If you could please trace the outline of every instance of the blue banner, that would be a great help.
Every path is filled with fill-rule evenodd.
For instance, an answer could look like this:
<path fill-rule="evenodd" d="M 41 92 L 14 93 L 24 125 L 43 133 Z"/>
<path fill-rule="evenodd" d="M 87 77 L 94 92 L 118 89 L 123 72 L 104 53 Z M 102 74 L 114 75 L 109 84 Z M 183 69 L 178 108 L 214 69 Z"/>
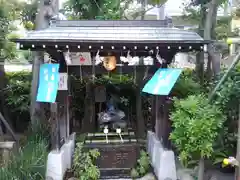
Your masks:
<path fill-rule="evenodd" d="M 57 93 L 58 89 L 59 75 L 59 64 L 42 64 L 40 67 L 39 79 L 39 83 L 37 97 L 37 101 L 40 102 L 45 102 L 54 103 L 56 100 Z"/>
<path fill-rule="evenodd" d="M 182 71 L 182 69 L 178 69 L 164 68 L 163 69 L 159 69 L 153 76 L 145 85 L 142 91 L 143 92 L 155 95 L 169 95 L 170 92 L 176 82 Z"/>

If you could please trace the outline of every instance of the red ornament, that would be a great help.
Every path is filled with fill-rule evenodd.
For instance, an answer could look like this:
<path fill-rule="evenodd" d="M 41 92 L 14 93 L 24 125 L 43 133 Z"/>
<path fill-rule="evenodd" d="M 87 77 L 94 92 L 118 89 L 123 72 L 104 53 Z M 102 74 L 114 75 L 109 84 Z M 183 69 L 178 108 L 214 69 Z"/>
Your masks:
<path fill-rule="evenodd" d="M 85 58 L 81 56 L 80 59 L 81 64 L 82 63 L 85 62 Z"/>

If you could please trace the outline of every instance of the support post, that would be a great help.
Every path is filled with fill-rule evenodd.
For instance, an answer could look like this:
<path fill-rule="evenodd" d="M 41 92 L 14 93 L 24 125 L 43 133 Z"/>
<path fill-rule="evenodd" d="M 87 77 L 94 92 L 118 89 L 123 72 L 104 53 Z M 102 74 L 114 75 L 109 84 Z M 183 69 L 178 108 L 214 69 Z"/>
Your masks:
<path fill-rule="evenodd" d="M 153 96 L 151 98 L 151 118 L 152 132 L 155 132 L 155 128 L 156 118 L 156 98 L 157 97 Z"/>
<path fill-rule="evenodd" d="M 58 111 L 58 105 L 57 103 L 53 103 L 50 105 L 51 115 L 51 141 L 52 149 L 57 150 L 61 149 L 60 148 L 60 130 L 59 126 Z"/>
<path fill-rule="evenodd" d="M 67 111 L 66 114 L 67 112 L 66 119 L 66 134 L 68 138 L 70 134 L 70 111 L 69 107 L 70 109 L 69 96 L 67 96 L 66 103 L 67 108 L 66 111 Z"/>
<path fill-rule="evenodd" d="M 0 113 L 0 124 L 2 122 L 7 129 L 10 133 L 13 139 L 16 141 L 17 147 L 19 146 L 19 141 L 16 135 L 15 134 L 6 120 L 3 116 L 1 112 Z"/>
<path fill-rule="evenodd" d="M 156 134 L 160 141 L 163 142 L 163 127 L 164 129 L 163 124 L 163 102 L 164 104 L 163 97 L 161 96 L 155 96 L 156 103 L 155 108 L 156 116 L 155 131 Z"/>
<path fill-rule="evenodd" d="M 92 81 L 91 83 L 90 81 L 86 83 L 86 94 L 84 103 L 85 105 L 84 114 L 84 118 L 82 124 L 82 131 L 85 132 L 94 132 L 95 130 L 95 101 L 93 87 Z"/>
<path fill-rule="evenodd" d="M 155 96 L 156 102 L 155 109 L 156 115 L 155 132 L 160 141 L 164 147 L 165 148 L 169 148 L 169 139 L 168 141 L 169 133 L 171 133 L 167 130 L 169 127 L 169 123 L 168 112 L 166 111 L 167 105 L 166 100 L 167 102 L 166 96 L 161 96 L 157 95 Z M 172 60 L 172 56 L 169 56 L 165 57 L 169 62 L 171 58 Z M 162 68 L 167 68 L 167 63 L 166 63 L 162 65 Z"/>
<path fill-rule="evenodd" d="M 141 94 L 143 86 L 144 69 L 143 67 L 143 69 L 139 69 L 139 72 L 136 73 L 136 84 L 137 82 L 136 89 L 136 116 L 137 132 L 137 138 L 140 139 L 145 137 L 145 129 L 146 129 L 143 116 L 142 109 L 142 98 Z"/>

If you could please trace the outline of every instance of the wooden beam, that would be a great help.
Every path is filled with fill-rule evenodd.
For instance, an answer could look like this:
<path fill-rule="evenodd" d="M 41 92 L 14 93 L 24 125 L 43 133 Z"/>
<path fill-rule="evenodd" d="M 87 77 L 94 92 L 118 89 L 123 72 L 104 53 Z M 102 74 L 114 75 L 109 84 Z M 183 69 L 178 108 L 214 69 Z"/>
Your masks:
<path fill-rule="evenodd" d="M 17 144 L 17 147 L 19 145 L 19 141 L 17 137 L 10 126 L 6 120 L 3 116 L 1 112 L 0 113 L 0 123 L 1 121 L 10 133 L 14 141 L 15 140 Z"/>
<path fill-rule="evenodd" d="M 8 141 L 4 142 L 0 142 L 0 149 L 9 149 L 10 150 L 14 148 L 14 145 L 16 145 L 16 142 L 11 141 Z"/>
<path fill-rule="evenodd" d="M 121 65 L 117 66 L 115 70 L 111 71 L 111 73 L 124 74 L 133 74 L 134 70 L 136 69 L 137 72 L 141 71 L 145 71 L 146 68 L 148 68 L 148 73 L 150 74 L 154 74 L 158 68 L 155 65 L 151 66 L 146 66 L 142 65 L 136 66 L 126 66 L 128 65 L 120 66 Z M 88 77 L 88 76 L 92 75 L 92 69 L 93 69 L 91 65 L 87 66 L 81 66 L 82 76 L 84 77 Z M 68 66 L 68 73 L 76 76 L 80 76 L 80 66 Z M 97 67 L 96 65 L 94 69 L 96 74 L 101 74 L 99 75 L 105 74 L 106 76 L 109 72 L 101 65 L 98 65 Z"/>

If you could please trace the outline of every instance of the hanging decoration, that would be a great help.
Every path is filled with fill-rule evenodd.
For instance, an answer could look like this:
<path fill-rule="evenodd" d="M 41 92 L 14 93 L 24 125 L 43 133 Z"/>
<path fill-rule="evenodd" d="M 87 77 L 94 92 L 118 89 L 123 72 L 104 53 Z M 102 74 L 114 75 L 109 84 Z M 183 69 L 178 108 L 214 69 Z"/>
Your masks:
<path fill-rule="evenodd" d="M 130 54 L 130 52 L 129 50 L 126 57 L 122 56 L 120 56 L 120 61 L 124 63 L 128 63 L 129 66 L 139 65 L 139 59 L 140 61 L 139 57 L 135 56 L 133 58 Z"/>
<path fill-rule="evenodd" d="M 116 67 L 116 65 L 117 61 L 115 56 L 108 56 L 104 58 L 103 65 L 107 71 L 111 71 L 115 69 Z"/>
<path fill-rule="evenodd" d="M 67 57 L 67 61 L 68 60 L 72 63 L 68 63 L 69 66 L 73 66 L 88 65 L 92 65 L 92 61 L 91 56 L 89 52 L 68 52 L 70 51 L 64 53 L 65 61 Z"/>
<path fill-rule="evenodd" d="M 44 63 L 48 63 L 57 62 L 56 60 L 52 59 L 50 55 L 46 52 L 44 52 Z"/>
<path fill-rule="evenodd" d="M 39 83 L 38 91 L 37 96 L 37 101 L 40 102 L 45 102 L 54 103 L 56 99 L 58 87 L 59 79 L 59 64 L 52 64 L 48 63 L 50 64 L 43 64 L 40 66 Z"/>
<path fill-rule="evenodd" d="M 50 55 L 46 52 L 44 52 L 44 63 L 49 63 L 50 61 Z"/>
<path fill-rule="evenodd" d="M 99 65 L 100 64 L 104 61 L 104 57 L 102 57 L 99 55 L 99 51 L 98 51 L 95 57 L 95 65 Z"/>
<path fill-rule="evenodd" d="M 166 60 L 160 57 L 162 56 L 159 55 L 159 51 L 158 49 L 156 56 L 157 61 L 160 63 L 161 66 L 163 63 L 166 63 Z"/>
<path fill-rule="evenodd" d="M 65 63 L 66 61 L 67 66 L 68 66 L 72 64 L 69 50 L 68 51 L 64 53 Z"/>
<path fill-rule="evenodd" d="M 59 73 L 59 77 L 58 90 L 68 90 L 68 73 Z"/>
<path fill-rule="evenodd" d="M 169 95 L 170 92 L 176 82 L 182 71 L 182 69 L 170 68 L 162 68 L 157 71 L 156 72 L 153 76 L 145 85 L 142 91 L 143 92 L 155 95 Z"/>
<path fill-rule="evenodd" d="M 144 65 L 153 65 L 153 58 L 150 56 L 146 56 L 148 57 L 144 57 L 143 60 Z"/>

